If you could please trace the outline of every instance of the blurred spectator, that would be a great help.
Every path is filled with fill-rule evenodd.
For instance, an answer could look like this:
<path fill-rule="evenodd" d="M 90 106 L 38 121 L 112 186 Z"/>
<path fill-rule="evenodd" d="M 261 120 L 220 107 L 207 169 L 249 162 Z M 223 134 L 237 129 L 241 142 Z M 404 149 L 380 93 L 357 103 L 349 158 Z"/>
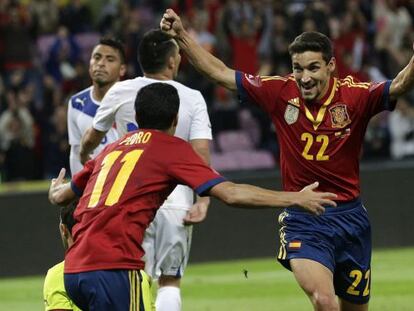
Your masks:
<path fill-rule="evenodd" d="M 212 131 L 214 136 L 223 131 L 236 130 L 240 129 L 239 116 L 238 118 L 239 105 L 237 100 L 232 92 L 220 86 L 216 86 L 215 91 L 215 100 L 210 114 L 211 116 Z"/>
<path fill-rule="evenodd" d="M 78 61 L 80 61 L 80 48 L 73 35 L 69 33 L 67 28 L 63 26 L 60 26 L 55 40 L 50 49 L 48 58 L 46 62 L 46 67 L 48 72 L 54 79 L 60 83 L 65 81 L 70 80 L 76 76 L 75 66 Z"/>
<path fill-rule="evenodd" d="M 391 136 L 391 155 L 393 159 L 400 159 L 414 156 L 414 107 L 410 103 L 409 98 L 400 98 L 397 105 L 395 110 L 390 114 L 389 121 L 389 125 Z"/>
<path fill-rule="evenodd" d="M 390 143 L 390 136 L 387 124 L 386 118 L 387 114 L 381 113 L 382 114 L 375 115 L 370 121 L 368 125 L 364 141 L 363 148 L 363 159 L 369 160 L 378 159 L 384 159 L 389 158 L 390 152 L 389 153 Z"/>
<path fill-rule="evenodd" d="M 3 154 L 4 168 L 4 180 L 9 181 L 28 180 L 33 179 L 34 175 L 33 149 L 34 143 L 33 120 L 29 111 L 23 104 L 23 94 L 12 90 L 8 90 L 6 96 L 8 108 L 0 115 L 0 131 L 1 153 Z"/>
<path fill-rule="evenodd" d="M 53 33 L 57 30 L 59 19 L 59 9 L 56 0 L 32 0 L 29 4 L 29 9 L 32 15 L 36 29 L 38 35 L 41 35 Z"/>
<path fill-rule="evenodd" d="M 56 108 L 53 115 L 49 120 L 48 129 L 45 133 L 44 137 L 45 155 L 44 160 L 45 174 L 44 178 L 48 179 L 58 175 L 61 167 L 69 168 L 69 157 L 70 147 L 68 142 L 67 123 L 67 108 L 63 105 Z"/>
<path fill-rule="evenodd" d="M 65 26 L 72 34 L 91 31 L 93 23 L 91 11 L 89 7 L 86 3 L 88 1 L 76 0 L 70 0 L 68 4 L 60 9 L 60 24 Z"/>
<path fill-rule="evenodd" d="M 2 66 L 6 72 L 16 69 L 27 68 L 32 68 L 32 54 L 35 35 L 34 33 L 34 29 L 31 17 L 26 7 L 11 0 L 8 5 L 6 4 L 4 8 L 5 10 L 1 15 L 0 32 L 0 36 L 2 43 Z"/>

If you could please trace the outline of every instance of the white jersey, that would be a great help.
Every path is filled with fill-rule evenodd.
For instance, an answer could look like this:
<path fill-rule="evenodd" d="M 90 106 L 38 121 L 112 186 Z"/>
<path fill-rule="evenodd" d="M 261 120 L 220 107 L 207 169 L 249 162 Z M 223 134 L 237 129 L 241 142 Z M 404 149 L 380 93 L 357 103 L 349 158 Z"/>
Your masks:
<path fill-rule="evenodd" d="M 68 128 L 69 144 L 71 145 L 70 158 L 70 164 L 71 174 L 73 175 L 78 172 L 83 168 L 79 158 L 80 144 L 82 137 L 86 130 L 92 126 L 93 119 L 100 105 L 100 102 L 94 99 L 92 93 L 93 86 L 92 86 L 72 96 L 69 101 L 68 106 L 68 113 L 67 117 L 68 123 Z M 116 130 L 110 126 L 107 133 L 98 147 L 92 152 L 92 157 L 94 157 L 107 145 L 118 139 L 118 134 Z"/>
<path fill-rule="evenodd" d="M 189 88 L 178 82 L 170 80 L 163 81 L 142 77 L 137 78 L 118 82 L 110 89 L 104 97 L 93 121 L 93 126 L 96 130 L 103 131 L 107 131 L 115 121 L 117 132 L 122 136 L 128 132 L 138 128 L 135 118 L 135 110 L 134 105 L 137 92 L 143 87 L 149 84 L 157 82 L 167 83 L 173 86 L 177 89 L 180 100 L 180 104 L 178 116 L 178 124 L 174 135 L 188 141 L 198 139 L 212 139 L 211 126 L 206 104 L 204 99 L 199 91 Z M 183 209 L 189 209 L 193 203 L 193 192 L 188 186 L 177 186 L 162 206 L 167 207 Z"/>

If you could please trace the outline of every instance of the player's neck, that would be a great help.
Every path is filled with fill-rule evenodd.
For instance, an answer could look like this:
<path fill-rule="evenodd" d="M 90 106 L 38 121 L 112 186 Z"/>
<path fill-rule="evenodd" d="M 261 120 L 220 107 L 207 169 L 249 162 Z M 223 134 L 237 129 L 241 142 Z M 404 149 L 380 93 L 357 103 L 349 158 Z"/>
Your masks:
<path fill-rule="evenodd" d="M 151 79 L 164 81 L 167 80 L 173 80 L 173 75 L 168 71 L 162 71 L 164 72 L 154 73 L 147 73 L 143 74 L 146 75 L 144 76 Z"/>
<path fill-rule="evenodd" d="M 100 102 L 103 98 L 106 93 L 114 83 L 110 83 L 112 84 L 107 84 L 100 86 L 96 84 L 93 85 L 93 92 L 92 90 L 93 98 L 96 100 Z"/>

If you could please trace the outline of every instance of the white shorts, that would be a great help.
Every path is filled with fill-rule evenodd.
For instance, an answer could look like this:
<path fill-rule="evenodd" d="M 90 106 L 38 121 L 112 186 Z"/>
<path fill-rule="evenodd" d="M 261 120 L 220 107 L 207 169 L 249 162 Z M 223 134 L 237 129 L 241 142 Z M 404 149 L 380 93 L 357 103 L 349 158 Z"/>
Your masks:
<path fill-rule="evenodd" d="M 145 272 L 154 279 L 158 279 L 160 275 L 182 277 L 188 261 L 191 243 L 192 233 L 192 226 L 184 226 L 183 219 L 186 215 L 188 211 L 183 209 L 166 207 L 158 210 L 155 218 L 146 231 L 142 246 L 145 252 L 143 259 L 145 262 Z"/>

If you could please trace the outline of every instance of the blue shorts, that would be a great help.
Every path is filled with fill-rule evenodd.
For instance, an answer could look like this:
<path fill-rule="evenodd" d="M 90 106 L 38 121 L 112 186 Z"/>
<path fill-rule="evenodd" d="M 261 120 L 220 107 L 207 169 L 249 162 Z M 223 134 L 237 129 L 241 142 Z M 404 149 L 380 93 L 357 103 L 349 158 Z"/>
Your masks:
<path fill-rule="evenodd" d="M 315 216 L 297 208 L 288 208 L 279 215 L 280 233 L 280 247 L 278 258 L 282 265 L 291 270 L 289 260 L 295 258 L 304 258 L 313 260 L 322 264 L 332 271 L 334 278 L 335 293 L 341 298 L 352 303 L 361 304 L 368 303 L 370 296 L 370 269 L 372 245 L 371 240 L 371 229 L 366 210 L 359 199 L 341 204 L 337 208 L 331 207 L 327 208 L 322 216 Z"/>
<path fill-rule="evenodd" d="M 151 279 L 141 270 L 100 270 L 80 273 L 65 273 L 64 278 L 65 288 L 70 298 L 78 307 L 84 311 L 154 311 L 155 309 L 151 291 Z"/>

